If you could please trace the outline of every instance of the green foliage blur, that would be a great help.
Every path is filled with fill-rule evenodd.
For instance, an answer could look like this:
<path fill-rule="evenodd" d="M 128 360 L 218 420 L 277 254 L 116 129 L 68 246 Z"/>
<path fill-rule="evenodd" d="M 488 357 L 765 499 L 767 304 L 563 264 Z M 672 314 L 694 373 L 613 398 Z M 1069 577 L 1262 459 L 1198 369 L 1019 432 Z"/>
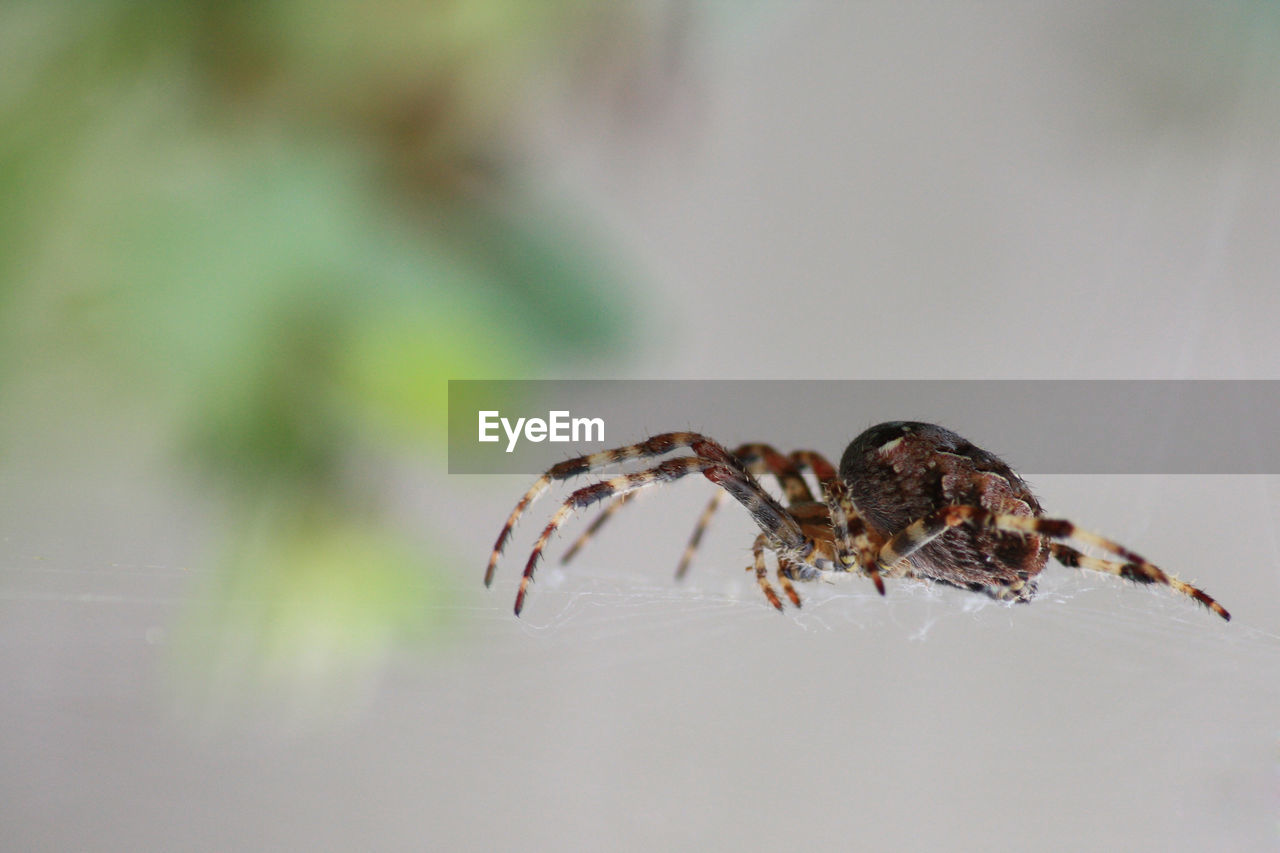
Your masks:
<path fill-rule="evenodd" d="M 532 93 L 590 72 L 590 56 L 608 55 L 601 42 L 626 37 L 629 4 L 520 0 L 171 2 L 16 0 L 0 6 L 0 403 L 11 387 L 72 379 L 103 405 L 85 424 L 124 408 L 145 413 L 230 517 L 218 587 L 224 600 L 257 601 L 260 635 L 244 656 L 297 660 L 318 633 L 337 658 L 370 638 L 420 635 L 440 608 L 432 572 L 448 552 L 448 519 L 423 519 L 433 554 L 400 540 L 351 474 L 353 456 L 411 452 L 444 456 L 447 379 L 535 376 L 567 355 L 607 353 L 625 339 L 625 299 L 602 253 L 590 250 L 582 224 L 535 190 L 514 159 L 514 115 Z"/>

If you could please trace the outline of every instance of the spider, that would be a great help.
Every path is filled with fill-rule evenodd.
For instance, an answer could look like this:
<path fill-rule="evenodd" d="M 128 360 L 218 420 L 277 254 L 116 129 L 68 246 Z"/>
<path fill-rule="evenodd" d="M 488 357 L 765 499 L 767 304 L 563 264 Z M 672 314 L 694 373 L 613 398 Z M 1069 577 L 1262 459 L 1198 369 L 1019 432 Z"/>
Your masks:
<path fill-rule="evenodd" d="M 1036 579 L 1051 556 L 1065 566 L 1111 574 L 1142 584 L 1161 583 L 1199 602 L 1227 621 L 1231 615 L 1207 593 L 1170 575 L 1128 548 L 1062 519 L 1047 518 L 1025 481 L 999 458 L 942 427 L 922 422 L 892 421 L 868 428 L 846 448 L 837 471 L 820 453 L 802 450 L 786 455 L 763 443 L 744 444 L 732 452 L 708 437 L 692 432 L 663 433 L 636 444 L 569 459 L 548 469 L 519 500 L 496 540 L 484 578 L 488 587 L 517 520 L 552 483 L 620 463 L 688 452 L 631 473 L 622 473 L 576 490 L 565 500 L 538 537 L 524 569 L 513 609 L 518 617 L 549 538 L 578 510 L 612 499 L 604 512 L 564 555 L 565 562 L 638 490 L 698 473 L 720 487 L 700 517 L 676 571 L 683 576 L 709 522 L 726 494 L 743 505 L 761 530 L 752 547 L 755 577 L 767 601 L 780 612 L 784 606 L 767 575 L 765 551 L 776 554 L 775 578 L 794 607 L 802 604 L 792 581 L 811 581 L 828 572 L 852 572 L 869 578 L 883 596 L 885 578 L 922 578 L 1013 602 L 1029 602 L 1036 593 Z M 1118 559 L 1095 558 L 1065 544 L 1070 541 L 1097 548 Z M 787 505 L 763 489 L 758 477 L 776 479 Z M 804 473 L 808 471 L 821 487 L 821 501 L 814 497 Z"/>

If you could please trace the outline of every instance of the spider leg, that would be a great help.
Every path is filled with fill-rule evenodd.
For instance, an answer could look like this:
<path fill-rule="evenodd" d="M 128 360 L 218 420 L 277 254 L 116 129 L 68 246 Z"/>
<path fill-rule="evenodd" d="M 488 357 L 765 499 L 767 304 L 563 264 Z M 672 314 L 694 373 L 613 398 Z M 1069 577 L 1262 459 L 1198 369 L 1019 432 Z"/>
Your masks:
<path fill-rule="evenodd" d="M 808 450 L 796 450 L 788 458 L 797 470 L 807 469 L 812 472 L 822 490 L 835 545 L 835 557 L 838 570 L 847 571 L 857 564 L 871 578 L 880 594 L 885 595 L 885 589 L 878 564 L 874 558 L 875 550 L 869 539 L 866 527 L 848 496 L 846 486 L 839 480 L 836 468 L 821 454 Z M 812 500 L 811 493 L 805 498 Z"/>
<path fill-rule="evenodd" d="M 746 470 L 755 475 L 769 473 L 776 478 L 789 504 L 801 501 L 812 501 L 813 497 L 797 465 L 791 460 L 769 445 L 761 443 L 747 443 L 736 448 L 732 455 Z M 676 579 L 683 578 L 712 518 L 722 502 L 725 493 L 717 490 L 700 516 L 676 570 Z M 596 535 L 603 524 L 629 501 L 633 494 L 629 493 L 615 498 L 606 508 L 564 553 L 560 561 L 566 564 Z"/>
<path fill-rule="evenodd" d="M 727 493 L 719 489 L 711 497 L 699 518 L 680 560 L 675 572 L 675 577 L 682 580 L 687 572 L 696 551 L 712 518 L 715 514 Z"/>
<path fill-rule="evenodd" d="M 815 451 L 803 450 L 797 450 L 790 454 L 791 461 L 801 470 L 807 469 L 811 471 L 825 493 L 828 482 L 834 481 L 837 477 L 837 472 L 834 466 L 823 456 Z"/>
<path fill-rule="evenodd" d="M 1230 621 L 1230 614 L 1215 600 L 1206 593 L 1196 587 L 1178 579 L 1149 564 L 1129 562 L 1125 563 L 1091 557 L 1062 543 L 1051 543 L 1050 548 L 1053 557 L 1066 567 L 1082 568 L 1118 576 L 1141 584 L 1162 583 L 1196 600 L 1226 620 Z"/>
<path fill-rule="evenodd" d="M 733 455 L 743 463 L 751 473 L 758 475 L 767 472 L 776 478 L 789 505 L 805 501 L 812 501 L 813 497 L 795 460 L 785 456 L 768 444 L 758 443 L 747 443 L 736 448 Z M 675 572 L 675 577 L 680 580 L 686 575 L 694 555 L 705 533 L 706 529 L 722 502 L 723 492 L 717 492 L 709 501 L 698 520 Z"/>
<path fill-rule="evenodd" d="M 567 498 L 541 533 L 526 564 L 515 603 L 515 614 L 519 615 L 537 564 L 550 538 L 575 511 L 605 500 L 657 484 L 672 481 L 699 471 L 710 481 L 720 486 L 745 506 L 762 531 L 761 535 L 778 549 L 799 552 L 804 551 L 805 539 L 795 519 L 745 471 L 738 467 L 722 448 L 712 443 L 710 448 L 700 448 L 710 456 L 718 447 L 721 458 L 717 459 L 702 455 L 669 459 L 648 470 L 625 474 L 578 489 Z"/>
<path fill-rule="evenodd" d="M 687 543 L 675 573 L 676 579 L 682 579 L 686 574 L 692 559 L 711 521 L 727 494 L 724 490 L 717 490 L 709 500 L 699 518 L 690 538 Z M 596 535 L 605 522 L 634 497 L 634 493 L 626 493 L 612 501 L 606 508 L 566 551 L 561 558 L 561 563 L 566 564 Z"/>
<path fill-rule="evenodd" d="M 761 473 L 759 466 L 777 479 L 788 503 L 813 501 L 813 496 L 799 468 L 794 460 L 782 454 L 770 445 L 761 443 L 748 443 L 740 446 L 734 451 L 734 455 L 748 465 L 754 473 Z"/>
<path fill-rule="evenodd" d="M 823 455 L 811 450 L 797 450 L 790 454 L 790 460 L 799 470 L 810 469 L 821 488 L 835 545 L 835 560 L 839 570 L 846 571 L 856 565 L 870 577 L 881 595 L 885 595 L 885 588 L 879 567 L 874 557 L 875 549 L 870 540 L 866 525 L 858 514 L 836 469 Z"/>
<path fill-rule="evenodd" d="M 699 434 L 686 432 L 671 432 L 657 435 L 639 443 L 582 456 L 559 463 L 540 476 L 519 501 L 508 518 L 495 542 L 485 573 L 485 586 L 491 585 L 499 558 L 512 533 L 516 523 L 529 506 L 545 492 L 554 481 L 563 480 L 607 466 L 632 460 L 661 456 L 676 450 L 689 449 L 698 457 L 722 463 L 729 467 L 741 470 L 739 463 L 717 442 Z"/>
<path fill-rule="evenodd" d="M 801 600 L 792 582 L 794 564 L 780 554 L 777 559 L 776 576 L 786 595 L 796 608 L 802 608 Z"/>
<path fill-rule="evenodd" d="M 635 497 L 635 492 L 627 492 L 613 499 L 591 524 L 572 544 L 561 557 L 561 564 L 568 564 L 583 546 L 587 544 L 598 532 L 605 522 Z M 721 496 L 725 493 L 717 490 L 716 497 Z"/>
<path fill-rule="evenodd" d="M 753 544 L 753 566 L 755 571 L 757 582 L 769 602 L 779 611 L 783 611 L 783 606 L 777 594 L 768 581 L 764 553 L 766 542 L 765 534 L 759 534 Z"/>
<path fill-rule="evenodd" d="M 1035 535 L 1056 541 L 1076 540 L 1109 552 L 1121 558 L 1124 562 L 1091 559 L 1070 548 L 1060 548 L 1053 554 L 1064 564 L 1075 567 L 1084 567 L 1112 574 L 1140 583 L 1161 583 L 1198 601 L 1224 619 L 1229 620 L 1230 614 L 1206 593 L 1168 574 L 1138 554 L 1109 539 L 1078 527 L 1070 521 L 1033 516 L 1020 516 L 997 514 L 980 507 L 956 505 L 945 507 L 913 523 L 893 537 L 881 547 L 879 558 L 881 565 L 905 559 L 952 527 L 962 524 L 1028 535 Z M 1075 559 L 1076 563 L 1065 562 Z"/>

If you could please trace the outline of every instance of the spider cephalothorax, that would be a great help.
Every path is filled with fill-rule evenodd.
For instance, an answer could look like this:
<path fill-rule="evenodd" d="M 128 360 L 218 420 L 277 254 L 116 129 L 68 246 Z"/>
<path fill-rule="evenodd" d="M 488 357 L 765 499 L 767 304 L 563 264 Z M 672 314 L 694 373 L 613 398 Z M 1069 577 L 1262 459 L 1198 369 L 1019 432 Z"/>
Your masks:
<path fill-rule="evenodd" d="M 611 498 L 607 509 L 565 555 L 566 560 L 639 489 L 698 473 L 720 487 L 700 518 L 676 573 L 682 577 L 713 513 L 727 494 L 743 505 L 761 529 L 753 547 L 753 565 L 759 585 L 770 603 L 781 611 L 783 604 L 768 580 L 764 554 L 769 549 L 777 556 L 776 578 L 795 607 L 802 604 L 792 580 L 812 580 L 824 572 L 853 572 L 869 577 L 883 595 L 883 577 L 923 577 L 1006 600 L 1029 601 L 1035 593 L 1035 579 L 1052 556 L 1064 565 L 1117 575 L 1137 583 L 1161 583 L 1195 599 L 1226 620 L 1230 614 L 1204 591 L 1177 579 L 1121 545 L 1064 520 L 1047 518 L 1026 483 L 1003 461 L 944 428 L 926 423 L 898 421 L 872 427 L 853 440 L 843 455 L 838 472 L 823 456 L 808 450 L 784 455 L 765 444 L 744 444 L 731 453 L 712 439 L 692 432 L 664 433 L 640 443 L 564 461 L 545 472 L 518 502 L 495 543 L 484 578 L 487 586 L 518 518 L 554 482 L 612 465 L 689 451 L 635 472 L 620 474 L 573 491 L 542 531 L 526 564 L 514 609 L 519 615 L 537 564 L 551 536 L 577 510 Z M 756 477 L 766 475 L 778 481 L 786 505 L 763 488 Z M 1067 540 L 1095 547 L 1119 559 L 1100 559 L 1066 545 Z M 820 486 L 821 500 L 814 497 L 806 471 Z"/>

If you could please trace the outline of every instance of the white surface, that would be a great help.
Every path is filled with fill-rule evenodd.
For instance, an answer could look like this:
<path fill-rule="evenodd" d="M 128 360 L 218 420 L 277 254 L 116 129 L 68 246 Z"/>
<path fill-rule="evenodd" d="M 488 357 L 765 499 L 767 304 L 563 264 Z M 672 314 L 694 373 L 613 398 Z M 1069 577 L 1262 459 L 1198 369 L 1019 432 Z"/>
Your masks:
<path fill-rule="evenodd" d="M 175 696 L 168 638 L 201 581 L 198 571 L 36 551 L 36 543 L 11 534 L 0 580 L 0 655 L 10 688 L 3 694 L 4 831 L 10 849 L 549 849 L 756 848 L 800 845 L 966 849 L 1266 850 L 1275 848 L 1276 707 L 1280 707 L 1280 656 L 1274 538 L 1214 534 L 1268 529 L 1276 517 L 1276 477 L 1059 477 L 1039 484 L 1045 498 L 1110 522 L 1103 528 L 1199 580 L 1234 611 L 1229 625 L 1169 593 L 1056 569 L 1030 606 L 1008 607 L 959 592 L 898 582 L 883 601 L 863 584 L 803 585 L 806 608 L 780 616 L 763 603 L 745 571 L 750 525 L 729 511 L 714 529 L 687 585 L 669 575 L 706 488 L 678 488 L 629 509 L 567 570 L 549 565 L 520 621 L 509 614 L 516 574 L 533 531 L 526 525 L 490 593 L 479 588 L 483 555 L 457 572 L 456 634 L 442 650 L 399 657 L 376 682 L 212 714 Z M 480 552 L 491 531 L 479 518 L 468 525 Z M 142 532 L 124 555 L 151 553 L 155 542 Z"/>

